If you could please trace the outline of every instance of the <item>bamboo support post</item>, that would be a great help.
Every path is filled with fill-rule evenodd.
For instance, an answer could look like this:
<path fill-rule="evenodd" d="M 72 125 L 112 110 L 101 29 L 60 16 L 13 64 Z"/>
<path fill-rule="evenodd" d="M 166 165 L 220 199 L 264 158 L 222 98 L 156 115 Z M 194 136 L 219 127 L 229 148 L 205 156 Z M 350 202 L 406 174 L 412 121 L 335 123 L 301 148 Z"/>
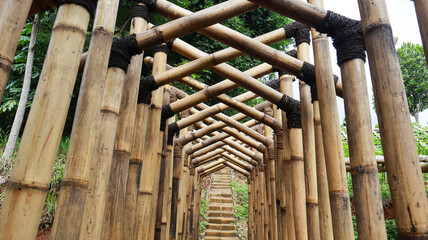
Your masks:
<path fill-rule="evenodd" d="M 283 156 L 278 160 L 283 162 L 283 171 L 285 176 L 284 179 L 284 189 L 283 194 L 286 195 L 281 198 L 285 200 L 281 205 L 282 215 L 281 213 L 282 219 L 283 229 L 286 229 L 287 234 L 289 239 L 296 239 L 294 218 L 293 199 L 292 179 L 291 160 L 291 145 L 289 135 L 289 129 L 286 127 L 282 128 L 283 137 Z M 281 91 L 289 96 L 293 95 L 292 94 L 292 77 L 289 75 L 282 75 L 280 78 L 280 85 Z M 287 126 L 287 119 L 285 114 L 282 110 L 282 126 Z"/>
<path fill-rule="evenodd" d="M 297 128 L 290 128 L 289 132 L 291 156 L 291 168 L 293 196 L 293 208 L 295 229 L 296 239 L 308 239 L 308 233 L 306 211 L 306 203 L 305 180 L 303 154 L 303 147 L 302 130 Z"/>
<path fill-rule="evenodd" d="M 342 77 L 344 77 L 348 80 L 343 82 L 344 98 L 349 147 L 352 179 L 357 222 L 358 237 L 364 239 L 387 239 L 386 233 L 382 201 L 379 180 L 379 175 L 377 169 L 374 148 L 370 111 L 369 96 L 366 88 L 367 84 L 365 76 L 364 63 L 362 59 L 353 59 L 340 65 Z"/>
<path fill-rule="evenodd" d="M 388 175 L 393 177 L 388 178 L 390 187 L 399 238 L 416 239 L 427 238 L 428 234 L 428 203 L 421 170 L 419 164 L 417 151 L 412 129 L 405 90 L 391 30 L 385 2 L 381 0 L 375 2 L 359 0 L 360 12 L 371 74 L 375 100 L 384 154 Z"/>
<path fill-rule="evenodd" d="M 269 186 L 271 206 L 270 216 L 271 236 L 272 239 L 278 239 L 278 223 L 277 219 L 276 192 L 276 183 L 275 154 L 274 143 L 275 142 L 271 141 L 267 148 L 266 152 L 267 158 L 267 166 L 268 180 L 267 185 Z M 271 140 L 273 136 L 272 134 L 272 130 L 265 125 L 265 134 L 266 138 Z"/>
<path fill-rule="evenodd" d="M 53 227 L 52 238 L 56 239 L 73 238 L 77 239 L 80 233 L 80 225 L 82 220 L 85 202 L 92 156 L 98 130 L 100 113 L 99 110 L 101 106 L 104 86 L 106 81 L 108 58 L 105 53 L 110 51 L 113 39 L 113 33 L 115 25 L 119 1 L 115 1 L 111 3 L 107 1 L 99 1 L 97 7 L 97 13 L 93 26 L 91 40 L 88 52 L 87 63 L 84 70 L 73 125 L 64 173 L 56 212 Z"/>
<path fill-rule="evenodd" d="M 283 199 L 284 183 L 284 177 L 282 156 L 284 156 L 284 152 L 283 137 L 282 129 L 274 131 L 275 155 L 275 167 L 276 199 L 277 211 L 278 233 L 278 239 L 285 239 L 287 236 L 287 232 L 282 223 L 282 214 L 281 205 L 286 201 Z M 281 115 L 281 111 L 277 108 L 273 107 L 273 114 L 274 118 L 282 122 Z"/>
<path fill-rule="evenodd" d="M 428 21 L 428 15 L 427 17 L 428 11 L 428 2 L 423 0 L 414 0 L 415 7 L 418 21 L 420 30 L 420 32 L 423 44 L 423 48 L 425 53 L 425 57 L 427 65 L 428 67 L 428 27 L 426 24 Z"/>
<path fill-rule="evenodd" d="M 136 228 L 136 238 L 141 239 L 152 239 L 154 238 L 157 201 L 157 191 L 159 187 L 160 165 L 160 158 L 162 154 L 162 146 L 163 140 L 160 136 L 161 111 L 163 98 L 163 89 L 162 87 L 153 92 L 151 104 L 149 110 L 149 117 L 146 129 L 147 132 L 146 139 L 145 149 L 143 157 L 143 164 L 139 187 L 138 204 Z M 165 71 L 166 60 L 167 56 L 165 52 L 155 52 L 155 60 L 153 68 L 153 74 L 157 74 L 161 72 Z"/>
<path fill-rule="evenodd" d="M 0 225 L 0 231 L 4 239 L 32 239 L 36 236 L 45 199 L 49 188 L 51 175 L 67 113 L 75 81 L 85 39 L 90 16 L 89 12 L 82 6 L 74 4 L 65 4 L 59 7 L 52 31 L 52 35 L 42 72 L 21 142 L 7 189 L 7 193 L 2 207 Z M 12 44 L 7 45 L 5 40 L 4 46 L 13 48 Z M 3 71 L 2 79 L 7 76 L 6 72 Z M 22 11 L 27 8 L 23 7 L 17 11 Z M 9 1 L 2 1 L 2 3 L 12 3 Z M 2 13 L 2 17 L 8 15 Z M 6 37 L 9 34 L 1 34 Z M 20 15 L 16 14 L 13 18 Z M 24 19 L 27 13 L 26 9 Z M 20 32 L 21 28 L 16 30 Z"/>
<path fill-rule="evenodd" d="M 7 83 L 11 70 L 18 42 L 21 36 L 21 32 L 24 26 L 27 16 L 28 12 L 30 9 L 32 2 L 31 0 L 25 1 L 5 1 L 1 0 L 0 3 L 0 42 L 2 43 L 0 46 L 0 103 L 1 103 Z"/>
<path fill-rule="evenodd" d="M 306 208 L 307 220 L 308 238 L 313 240 L 320 239 L 319 211 L 318 207 L 319 207 L 316 170 L 315 136 L 314 132 L 313 111 L 313 107 L 311 103 L 311 90 L 309 85 L 300 82 L 300 104 L 302 128 L 303 148 L 304 164 L 306 184 Z M 297 55 L 299 59 L 310 62 L 309 51 L 309 43 L 303 42 L 297 46 Z"/>

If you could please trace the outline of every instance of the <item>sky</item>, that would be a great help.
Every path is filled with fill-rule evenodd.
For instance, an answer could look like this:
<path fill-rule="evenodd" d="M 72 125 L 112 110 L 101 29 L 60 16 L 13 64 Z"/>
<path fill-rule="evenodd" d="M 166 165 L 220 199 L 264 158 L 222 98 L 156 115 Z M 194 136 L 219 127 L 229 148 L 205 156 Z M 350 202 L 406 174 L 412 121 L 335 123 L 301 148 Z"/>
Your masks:
<path fill-rule="evenodd" d="M 405 42 L 410 42 L 422 45 L 422 43 L 417 20 L 413 1 L 407 0 L 385 0 L 387 4 L 388 12 L 394 36 L 398 37 L 398 41 L 396 45 L 397 49 Z M 324 5 L 325 9 L 331 10 L 345 16 L 359 20 L 361 19 L 357 0 L 324 0 Z M 340 76 L 340 69 L 337 65 L 336 51 L 331 44 L 331 38 L 330 41 L 331 56 L 333 65 L 333 73 Z M 365 66 L 370 102 L 372 105 L 373 92 L 368 63 L 366 62 Z M 338 97 L 339 119 L 342 124 L 345 117 L 343 100 Z M 428 110 L 426 110 L 420 114 L 420 124 L 427 126 L 428 124 Z M 374 126 L 378 122 L 376 114 L 371 105 L 371 111 L 372 125 Z M 294 97 L 298 99 L 298 87 L 296 82 L 294 85 Z M 416 120 L 412 117 L 411 117 L 412 121 Z"/>

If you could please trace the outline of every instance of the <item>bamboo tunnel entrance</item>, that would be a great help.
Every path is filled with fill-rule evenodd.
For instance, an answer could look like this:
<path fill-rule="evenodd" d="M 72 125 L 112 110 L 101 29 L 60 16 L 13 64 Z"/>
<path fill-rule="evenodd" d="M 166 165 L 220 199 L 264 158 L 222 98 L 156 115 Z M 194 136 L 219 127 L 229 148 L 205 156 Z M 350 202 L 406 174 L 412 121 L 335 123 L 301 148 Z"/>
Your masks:
<path fill-rule="evenodd" d="M 418 156 L 409 120 L 409 112 L 384 2 L 360 0 L 361 22 L 323 9 L 323 0 L 258 1 L 230 0 L 193 12 L 166 0 L 148 1 L 134 0 L 129 4 L 105 0 L 38 0 L 17 2 L 0 0 L 0 31 L 3 44 L 0 48 L 0 99 L 5 93 L 20 30 L 26 17 L 58 5 L 52 36 L 32 106 L 0 210 L 0 239 L 32 239 L 36 237 L 45 198 L 50 190 L 49 182 L 69 109 L 76 109 L 56 213 L 50 235 L 51 239 L 127 239 L 195 240 L 199 239 L 310 240 L 386 239 L 392 233 L 390 220 L 394 222 L 394 233 L 397 239 L 428 239 L 428 203 L 424 180 L 428 171 L 428 156 Z M 366 79 L 364 72 L 366 49 L 369 58 L 380 130 L 385 156 L 375 156 Z M 259 15 L 276 17 L 284 26 L 272 26 L 268 17 L 263 28 L 269 30 L 262 34 L 255 24 L 251 37 L 233 29 Z M 426 4 L 415 0 L 421 33 L 426 47 Z M 341 73 L 333 74 L 328 37 L 333 37 Z M 115 29 L 115 24 L 131 4 L 129 31 Z M 337 98 L 344 98 L 347 133 L 340 129 Z M 381 201 L 387 178 L 393 209 L 385 209 Z M 70 105 L 77 74 L 83 72 L 75 107 Z M 342 140 L 349 140 L 349 157 L 345 156 Z M 86 35 L 90 43 L 87 53 L 82 53 Z M 90 17 L 94 18 L 91 34 L 86 33 Z M 197 9 L 194 4 L 180 2 L 190 9 Z M 210 41 L 209 47 L 203 47 L 199 41 Z M 383 212 L 387 210 L 393 212 L 392 219 Z"/>

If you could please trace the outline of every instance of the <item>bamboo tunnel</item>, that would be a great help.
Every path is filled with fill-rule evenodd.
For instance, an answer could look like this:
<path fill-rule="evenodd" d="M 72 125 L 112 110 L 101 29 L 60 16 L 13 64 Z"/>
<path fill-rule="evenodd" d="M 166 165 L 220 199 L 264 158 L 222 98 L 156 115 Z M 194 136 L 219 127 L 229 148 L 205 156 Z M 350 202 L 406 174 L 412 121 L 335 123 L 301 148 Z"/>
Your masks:
<path fill-rule="evenodd" d="M 22 138 L 8 186 L 0 217 L 0 231 L 5 239 L 33 239 L 36 235 L 46 196 L 49 189 L 51 173 L 60 141 L 74 85 L 90 18 L 90 12 L 80 5 L 72 4 L 64 4 L 59 7 L 52 32 L 52 36 L 32 106 Z M 12 2 L 19 4 L 24 3 L 28 4 L 28 8 L 22 6 L 22 9 L 15 9 L 19 11 L 25 10 L 24 20 L 31 1 Z M 1 82 L 3 83 L 9 71 L 3 72 Z M 14 45 L 3 44 L 14 50 Z M 20 15 L 10 11 L 10 13 L 16 17 Z M 2 3 L 12 3 L 9 1 L 2 1 Z M 3 12 L 9 8 L 2 8 Z M 0 16 L 7 17 L 7 13 Z"/>

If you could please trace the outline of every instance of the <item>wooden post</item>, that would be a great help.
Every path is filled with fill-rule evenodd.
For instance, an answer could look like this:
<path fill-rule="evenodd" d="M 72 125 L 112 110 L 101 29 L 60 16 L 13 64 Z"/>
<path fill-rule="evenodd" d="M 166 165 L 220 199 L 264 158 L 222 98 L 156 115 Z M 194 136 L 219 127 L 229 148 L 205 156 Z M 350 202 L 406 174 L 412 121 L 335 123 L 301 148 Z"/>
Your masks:
<path fill-rule="evenodd" d="M 140 180 L 138 202 L 138 207 L 136 227 L 136 238 L 141 239 L 154 239 L 155 222 L 157 203 L 157 192 L 159 187 L 160 165 L 160 158 L 162 154 L 162 144 L 163 140 L 160 136 L 160 131 L 161 113 L 163 97 L 163 88 L 161 87 L 152 93 L 152 101 L 149 110 L 149 118 L 147 126 L 147 132 L 144 156 L 143 157 L 143 166 Z M 165 71 L 166 59 L 168 55 L 164 52 L 155 52 L 155 60 L 153 68 L 153 74 L 155 75 L 161 72 Z"/>
<path fill-rule="evenodd" d="M 413 134 L 405 91 L 387 12 L 385 1 L 380 0 L 372 2 L 372 1 L 359 0 L 359 5 L 369 62 L 382 142 L 389 182 L 399 238 L 420 239 L 428 237 L 428 203 L 421 170 L 418 160 L 418 156 Z"/>
<path fill-rule="evenodd" d="M 281 204 L 285 204 L 285 199 L 283 199 L 284 193 L 283 195 L 284 187 L 284 172 L 283 161 L 282 157 L 284 156 L 284 152 L 283 137 L 282 129 L 278 130 L 274 130 L 275 155 L 275 163 L 276 189 L 277 218 L 278 226 L 278 239 L 284 239 L 289 236 L 287 236 L 287 232 L 282 223 L 282 216 Z M 273 110 L 273 114 L 274 118 L 282 122 L 281 116 L 281 112 L 279 109 L 274 107 Z"/>
<path fill-rule="evenodd" d="M 127 71 L 125 78 L 123 93 L 122 97 L 115 144 L 114 148 L 112 165 L 110 175 L 107 192 L 106 209 L 104 219 L 102 234 L 102 239 L 120 239 L 129 234 L 124 231 L 125 225 L 125 201 L 128 178 L 129 166 L 134 135 L 134 128 L 136 120 L 138 89 L 140 79 L 143 54 L 133 57 Z M 142 32 L 146 30 L 147 25 L 147 21 L 141 17 L 132 17 L 131 24 L 130 34 Z"/>
<path fill-rule="evenodd" d="M 7 83 L 10 73 L 19 39 L 26 20 L 28 12 L 30 9 L 32 2 L 31 0 L 25 1 L 5 1 L 1 0 L 0 3 L 0 42 L 2 43 L 0 46 L 0 105 L 2 100 Z"/>
<path fill-rule="evenodd" d="M 91 40 L 88 52 L 87 63 L 84 69 L 72 130 L 64 175 L 62 180 L 58 203 L 58 208 L 56 209 L 52 233 L 52 239 L 78 238 L 80 233 L 80 227 L 84 209 L 92 156 L 98 130 L 100 115 L 100 109 L 102 101 L 104 86 L 106 82 L 107 69 L 109 57 L 104 53 L 110 52 L 111 48 L 119 1 L 110 2 L 104 0 L 97 3 L 97 13 L 93 26 Z"/>
<path fill-rule="evenodd" d="M 278 228 L 276 198 L 276 183 L 275 156 L 274 143 L 272 140 L 267 147 L 266 155 L 268 156 L 264 159 L 267 159 L 267 170 L 268 180 L 267 185 L 269 186 L 270 198 L 270 205 L 271 203 L 270 212 L 270 216 L 271 238 L 274 239 L 278 239 Z M 267 139 L 272 139 L 272 130 L 265 125 L 265 135 Z"/>
<path fill-rule="evenodd" d="M 51 39 L 40 79 L 22 138 L 8 186 L 0 217 L 0 231 L 4 239 L 32 239 L 36 236 L 44 203 L 50 184 L 50 179 L 67 113 L 85 39 L 90 16 L 89 12 L 82 6 L 74 4 L 63 4 L 58 10 L 53 29 Z M 24 17 L 28 12 L 25 7 L 16 11 L 24 11 Z M 6 77 L 8 70 L 3 73 L 2 77 Z M 2 3 L 12 3 L 9 1 L 2 1 Z"/>
<path fill-rule="evenodd" d="M 313 114 L 313 107 L 311 103 L 311 91 L 310 86 L 301 82 L 300 85 L 300 100 L 301 118 L 302 126 L 303 148 L 304 164 L 306 184 L 306 208 L 307 220 L 308 238 L 315 240 L 320 239 L 319 221 L 318 198 L 317 191 L 316 164 L 315 141 Z M 299 59 L 309 62 L 310 61 L 309 52 L 309 43 L 303 42 L 297 46 L 297 54 Z"/>
<path fill-rule="evenodd" d="M 423 0 L 414 0 L 415 7 L 418 21 L 420 30 L 420 32 L 423 44 L 423 49 L 424 49 L 427 66 L 428 66 L 428 27 L 425 22 L 428 22 L 428 16 L 427 18 L 428 10 L 428 2 Z"/>

